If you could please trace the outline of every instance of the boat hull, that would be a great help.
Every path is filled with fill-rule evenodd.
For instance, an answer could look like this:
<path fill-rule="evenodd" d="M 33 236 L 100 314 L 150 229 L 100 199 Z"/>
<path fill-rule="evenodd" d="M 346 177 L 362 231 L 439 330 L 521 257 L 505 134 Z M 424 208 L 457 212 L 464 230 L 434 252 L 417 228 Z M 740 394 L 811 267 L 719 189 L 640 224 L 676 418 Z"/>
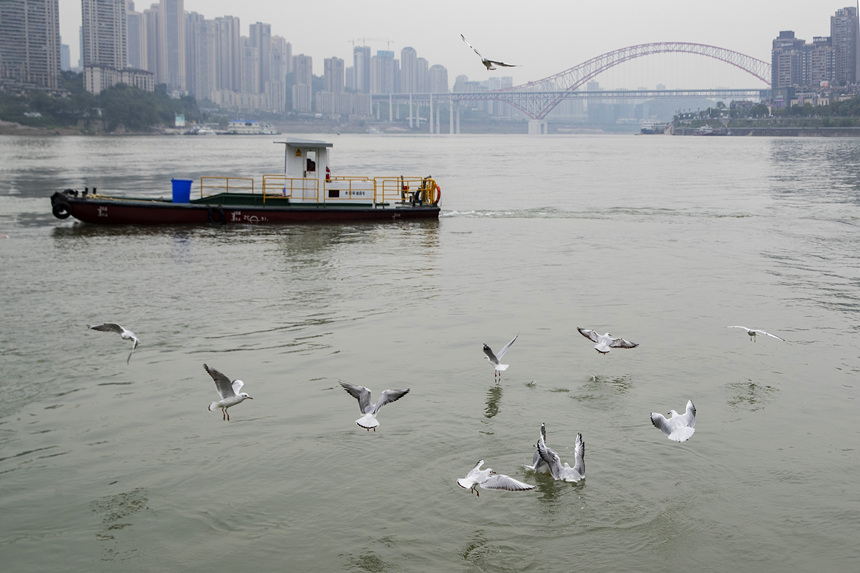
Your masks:
<path fill-rule="evenodd" d="M 344 205 L 309 205 L 283 204 L 270 206 L 249 204 L 177 203 L 160 200 L 106 198 L 101 196 L 89 197 L 77 197 L 58 192 L 52 198 L 52 211 L 57 218 L 64 219 L 71 216 L 85 223 L 111 225 L 135 224 L 140 225 L 269 224 L 325 223 L 330 222 L 373 221 L 438 218 L 440 210 L 436 205 L 402 205 L 392 206 Z"/>

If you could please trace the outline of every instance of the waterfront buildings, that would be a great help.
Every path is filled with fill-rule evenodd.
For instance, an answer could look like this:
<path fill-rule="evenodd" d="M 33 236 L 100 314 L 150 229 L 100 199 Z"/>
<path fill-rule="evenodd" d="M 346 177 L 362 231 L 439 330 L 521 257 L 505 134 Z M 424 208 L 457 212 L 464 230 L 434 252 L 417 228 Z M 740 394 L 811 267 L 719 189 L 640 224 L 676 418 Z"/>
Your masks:
<path fill-rule="evenodd" d="M 58 0 L 1 0 L 0 5 L 0 83 L 16 86 L 49 89 L 58 89 L 61 56 L 60 47 Z"/>

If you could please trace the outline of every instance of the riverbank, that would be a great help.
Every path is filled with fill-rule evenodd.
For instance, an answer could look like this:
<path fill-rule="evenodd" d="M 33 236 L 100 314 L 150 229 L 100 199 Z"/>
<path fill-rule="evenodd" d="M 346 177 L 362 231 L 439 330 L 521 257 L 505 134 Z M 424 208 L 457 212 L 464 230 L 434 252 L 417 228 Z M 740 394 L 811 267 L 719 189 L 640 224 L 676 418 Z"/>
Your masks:
<path fill-rule="evenodd" d="M 51 136 L 74 135 L 83 135 L 82 129 L 75 127 L 62 127 L 48 128 L 27 126 L 17 123 L 4 121 L 0 120 L 0 135 L 14 135 L 37 136 Z"/>
<path fill-rule="evenodd" d="M 674 127 L 672 135 L 692 135 L 760 136 L 771 137 L 860 137 L 860 127 L 734 127 L 715 129 L 710 133 L 703 133 L 700 128 L 686 128 Z"/>

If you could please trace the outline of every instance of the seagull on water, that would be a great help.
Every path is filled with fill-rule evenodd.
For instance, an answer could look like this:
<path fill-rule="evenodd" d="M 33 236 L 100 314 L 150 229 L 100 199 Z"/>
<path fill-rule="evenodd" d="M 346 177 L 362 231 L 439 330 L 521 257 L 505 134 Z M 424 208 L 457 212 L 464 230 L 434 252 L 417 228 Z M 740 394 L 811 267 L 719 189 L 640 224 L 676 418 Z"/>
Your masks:
<path fill-rule="evenodd" d="M 550 469 L 541 457 L 536 445 L 531 465 L 525 465 L 524 468 L 537 472 L 546 472 Z M 545 424 L 542 422 L 539 435 L 539 440 L 546 440 L 546 433 Z"/>
<path fill-rule="evenodd" d="M 609 333 L 599 334 L 595 331 L 578 327 L 577 329 L 583 336 L 596 343 L 594 347 L 600 354 L 606 354 L 610 352 L 611 348 L 635 348 L 639 344 L 631 342 L 619 337 L 612 337 Z"/>
<path fill-rule="evenodd" d="M 500 377 L 502 371 L 504 371 L 510 366 L 507 364 L 501 364 L 500 360 L 508 350 L 518 337 L 518 334 L 500 350 L 498 354 L 494 354 L 491 348 L 485 343 L 483 345 L 483 351 L 485 354 L 487 359 L 494 367 L 495 375 Z"/>
<path fill-rule="evenodd" d="M 340 382 L 341 386 L 351 395 L 357 399 L 359 403 L 360 410 L 364 415 L 356 421 L 357 425 L 368 430 L 372 429 L 375 431 L 379 423 L 377 419 L 377 415 L 382 406 L 395 401 L 399 399 L 408 393 L 411 389 L 389 389 L 384 391 L 379 398 L 375 405 L 371 403 L 371 391 L 366 387 Z"/>
<path fill-rule="evenodd" d="M 516 65 L 507 63 L 500 61 L 491 60 L 483 57 L 466 39 L 462 33 L 461 37 L 464 43 L 470 48 L 481 58 L 482 64 L 486 67 L 488 71 L 497 69 L 495 66 L 510 67 L 516 67 Z"/>
<path fill-rule="evenodd" d="M 584 457 L 585 451 L 584 444 L 581 433 L 578 433 L 575 441 L 574 458 L 575 462 L 573 468 L 566 462 L 562 463 L 557 453 L 546 446 L 544 436 L 540 437 L 537 444 L 537 451 L 543 460 L 548 466 L 553 479 L 576 483 L 585 478 L 585 470 Z"/>
<path fill-rule="evenodd" d="M 240 391 L 245 383 L 239 379 L 231 381 L 222 373 L 204 364 L 204 368 L 208 372 L 215 382 L 216 388 L 221 397 L 221 400 L 212 402 L 207 409 L 212 412 L 217 408 L 222 408 L 222 419 L 229 421 L 230 417 L 228 411 L 229 408 L 242 402 L 246 399 L 254 399 L 246 393 Z"/>
<path fill-rule="evenodd" d="M 99 331 L 112 332 L 118 333 L 123 340 L 128 340 L 132 341 L 132 348 L 127 359 L 127 365 L 136 347 L 141 343 L 134 333 L 128 330 L 119 324 L 115 323 L 104 323 L 99 325 L 88 325 L 88 328 Z"/>
<path fill-rule="evenodd" d="M 535 486 L 524 483 L 517 480 L 506 475 L 498 474 L 489 468 L 482 470 L 479 468 L 483 465 L 484 461 L 480 459 L 472 470 L 470 470 L 464 478 L 457 479 L 457 484 L 464 489 L 468 489 L 480 496 L 476 488 L 479 484 L 483 489 L 493 489 L 513 491 L 522 491 L 534 489 Z"/>
<path fill-rule="evenodd" d="M 651 412 L 651 418 L 652 424 L 668 436 L 668 439 L 678 442 L 683 442 L 687 440 L 692 436 L 694 432 L 696 409 L 691 400 L 687 401 L 685 414 L 679 414 L 674 410 L 670 410 L 670 418 L 666 418 L 661 413 Z"/>
<path fill-rule="evenodd" d="M 744 326 L 739 326 L 728 326 L 728 328 L 739 328 L 745 330 L 750 337 L 750 341 L 755 342 L 756 338 L 758 334 L 769 336 L 777 339 L 781 341 L 785 341 L 783 338 L 760 329 L 751 329 Z"/>

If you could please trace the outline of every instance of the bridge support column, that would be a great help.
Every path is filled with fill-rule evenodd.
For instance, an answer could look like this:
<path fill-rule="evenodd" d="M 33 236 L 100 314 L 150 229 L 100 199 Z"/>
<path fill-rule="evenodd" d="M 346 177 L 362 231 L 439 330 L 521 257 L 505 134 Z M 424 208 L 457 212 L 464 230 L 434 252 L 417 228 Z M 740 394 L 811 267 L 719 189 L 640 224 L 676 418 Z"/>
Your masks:
<path fill-rule="evenodd" d="M 434 133 L 434 120 L 433 97 L 432 92 L 429 97 L 429 133 L 432 134 Z"/>
<path fill-rule="evenodd" d="M 534 119 L 535 120 L 529 120 L 528 127 L 528 135 L 547 135 L 547 121 Z"/>
<path fill-rule="evenodd" d="M 450 98 L 449 103 L 449 134 L 454 134 L 454 106 L 455 102 L 453 98 Z"/>

